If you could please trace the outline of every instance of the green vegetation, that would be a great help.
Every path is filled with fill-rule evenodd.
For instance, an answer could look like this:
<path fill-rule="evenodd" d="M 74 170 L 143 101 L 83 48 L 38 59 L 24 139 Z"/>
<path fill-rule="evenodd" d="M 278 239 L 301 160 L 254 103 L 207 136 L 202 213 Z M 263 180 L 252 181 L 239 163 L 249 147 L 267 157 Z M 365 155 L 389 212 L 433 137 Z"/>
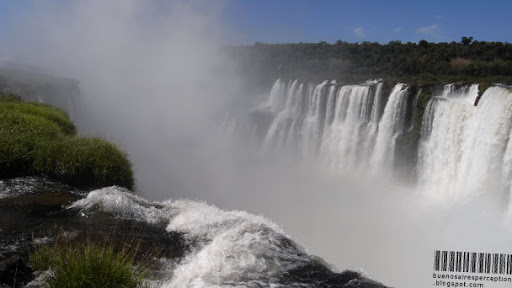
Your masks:
<path fill-rule="evenodd" d="M 148 270 L 135 266 L 135 260 L 136 250 L 131 250 L 126 248 L 120 249 L 116 249 L 113 245 L 105 244 L 90 244 L 92 243 L 80 244 L 58 243 L 53 246 L 42 246 L 35 250 L 30 256 L 30 263 L 35 271 L 42 271 L 51 270 L 51 272 L 45 279 L 46 284 L 51 288 L 112 288 L 122 287 L 126 288 L 137 287 L 144 287 L 143 279 L 147 274 Z"/>
<path fill-rule="evenodd" d="M 68 184 L 83 187 L 95 187 L 117 185 L 132 189 L 133 185 L 133 176 L 130 163 L 125 154 L 119 151 L 114 145 L 97 138 L 88 139 L 76 137 L 76 128 L 65 113 L 61 110 L 47 105 L 22 101 L 21 98 L 11 95 L 0 95 L 0 178 L 4 178 L 28 175 L 41 175 L 50 177 Z"/>
<path fill-rule="evenodd" d="M 251 46 L 232 47 L 231 53 L 242 63 L 241 68 L 247 72 L 268 77 L 268 82 L 279 77 L 299 79 L 307 81 L 318 81 L 328 79 L 335 79 L 341 82 L 358 82 L 372 78 L 400 78 L 402 82 L 411 83 L 410 79 L 414 82 L 441 83 L 458 82 L 460 81 L 478 83 L 482 82 L 512 84 L 512 43 L 476 41 L 471 37 L 462 37 L 461 42 L 441 43 L 433 43 L 422 40 L 418 43 L 394 41 L 384 44 L 373 42 L 351 43 L 341 41 L 331 44 L 324 42 L 315 43 L 269 44 L 257 43 Z"/>

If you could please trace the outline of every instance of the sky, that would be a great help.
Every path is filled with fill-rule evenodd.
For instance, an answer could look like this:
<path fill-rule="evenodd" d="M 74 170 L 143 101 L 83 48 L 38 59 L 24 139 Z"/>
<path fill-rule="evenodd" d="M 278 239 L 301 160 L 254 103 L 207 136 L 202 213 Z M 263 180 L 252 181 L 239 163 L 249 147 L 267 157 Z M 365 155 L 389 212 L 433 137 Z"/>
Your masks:
<path fill-rule="evenodd" d="M 512 18 L 510 14 L 512 7 L 512 1 L 449 1 L 445 0 L 413 1 L 345 1 L 325 0 L 321 1 L 293 0 L 261 0 L 257 1 L 229 1 L 225 8 L 227 25 L 237 31 L 232 40 L 246 44 L 251 44 L 255 42 L 274 43 L 305 42 L 316 42 L 325 41 L 331 43 L 340 40 L 351 42 L 360 42 L 365 41 L 385 43 L 395 40 L 417 42 L 422 39 L 432 42 L 443 42 L 460 41 L 462 36 L 473 37 L 480 41 L 512 41 Z"/>
<path fill-rule="evenodd" d="M 448 1 L 444 0 L 416 1 L 377 1 L 363 0 L 357 1 L 313 0 L 220 0 L 215 2 L 221 6 L 220 12 L 212 8 L 211 2 L 195 1 L 197 7 L 205 13 L 215 13 L 220 15 L 225 41 L 231 44 L 252 44 L 256 42 L 270 43 L 315 42 L 325 41 L 331 43 L 340 40 L 351 42 L 361 42 L 365 41 L 385 43 L 396 40 L 404 42 L 417 42 L 423 39 L 432 42 L 444 42 L 459 41 L 463 35 L 481 41 L 495 41 L 512 42 L 512 18 L 509 14 L 512 9 L 512 1 Z M 17 30 L 12 21 L 32 9 L 37 9 L 37 1 L 21 0 L 0 0 L 0 44 Z"/>

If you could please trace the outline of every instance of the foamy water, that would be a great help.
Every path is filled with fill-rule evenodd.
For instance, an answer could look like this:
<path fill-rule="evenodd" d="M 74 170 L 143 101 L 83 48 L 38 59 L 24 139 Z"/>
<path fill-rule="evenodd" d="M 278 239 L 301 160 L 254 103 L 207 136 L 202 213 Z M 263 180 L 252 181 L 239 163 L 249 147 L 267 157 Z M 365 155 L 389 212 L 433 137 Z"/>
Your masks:
<path fill-rule="evenodd" d="M 186 239 L 194 243 L 192 251 L 176 265 L 168 268 L 172 273 L 168 279 L 159 284 L 162 287 L 210 287 L 248 285 L 253 282 L 265 286 L 278 285 L 276 276 L 291 269 L 302 265 L 311 260 L 311 256 L 285 234 L 277 225 L 262 217 L 239 211 L 226 211 L 204 203 L 189 201 L 177 201 L 151 202 L 131 194 L 128 190 L 117 187 L 108 187 L 90 192 L 86 198 L 77 201 L 68 208 L 79 209 L 83 215 L 99 210 L 110 213 L 123 218 L 128 218 L 153 224 L 158 223 L 164 223 L 168 226 L 165 230 L 183 233 Z"/>

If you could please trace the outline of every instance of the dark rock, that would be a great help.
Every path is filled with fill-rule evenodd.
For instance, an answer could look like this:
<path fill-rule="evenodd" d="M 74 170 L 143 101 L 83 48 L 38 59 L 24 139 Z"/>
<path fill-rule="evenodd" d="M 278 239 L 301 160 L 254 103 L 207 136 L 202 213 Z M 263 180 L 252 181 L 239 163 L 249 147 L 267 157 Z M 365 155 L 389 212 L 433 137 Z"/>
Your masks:
<path fill-rule="evenodd" d="M 0 262 L 0 283 L 4 284 L 10 287 L 14 287 L 23 286 L 34 279 L 33 274 L 33 270 L 25 264 L 19 255 L 16 254 Z"/>
<path fill-rule="evenodd" d="M 307 264 L 292 270 L 282 275 L 279 283 L 285 285 L 291 285 L 294 283 L 300 283 L 308 286 L 309 287 L 342 288 L 387 288 L 380 283 L 369 279 L 357 272 L 348 270 L 338 273 L 333 272 L 323 263 L 321 261 L 313 260 Z"/>
<path fill-rule="evenodd" d="M 120 248 L 137 247 L 137 257 L 142 260 L 165 258 L 176 262 L 184 258 L 194 244 L 192 240 L 186 240 L 181 233 L 166 231 L 166 223 L 152 224 L 119 217 L 100 211 L 95 211 L 86 215 L 79 210 L 66 208 L 72 202 L 83 197 L 87 194 L 65 185 L 49 181 L 43 178 L 26 177 L 13 180 L 0 181 L 0 218 L 0 283 L 0 287 L 23 287 L 35 277 L 29 264 L 29 255 L 39 243 L 51 243 L 58 238 L 77 243 L 108 243 Z M 330 270 L 322 260 L 315 258 L 306 264 L 276 276 L 272 281 L 286 287 L 291 286 L 303 285 L 310 287 L 386 288 L 381 284 L 366 278 L 359 273 L 351 271 L 336 273 Z M 278 241 L 284 250 L 293 250 L 294 242 L 283 235 Z M 155 279 L 166 275 L 169 271 L 162 271 L 160 276 L 159 261 L 155 260 L 153 275 Z M 261 287 L 258 281 L 250 281 L 249 287 Z"/>
<path fill-rule="evenodd" d="M 69 186 L 37 177 L 24 177 L 15 179 L 1 181 L 0 194 L 0 224 L 0 261 L 10 259 L 7 263 L 12 262 L 11 256 L 15 255 L 17 259 L 15 263 L 10 265 L 0 279 L 0 287 L 4 284 L 11 288 L 15 283 L 25 283 L 33 278 L 32 270 L 27 266 L 29 255 L 37 243 L 46 243 L 54 241 L 58 236 L 68 235 L 72 242 L 102 241 L 107 242 L 121 248 L 131 245 L 136 246 L 139 257 L 146 257 L 149 250 L 152 257 L 165 257 L 169 259 L 181 258 L 189 249 L 181 234 L 167 232 L 164 225 L 153 225 L 129 219 L 120 219 L 99 211 L 87 216 L 80 215 L 79 210 L 65 208 L 71 203 L 84 197 L 86 193 Z M 15 271 L 19 277 L 14 279 Z"/>

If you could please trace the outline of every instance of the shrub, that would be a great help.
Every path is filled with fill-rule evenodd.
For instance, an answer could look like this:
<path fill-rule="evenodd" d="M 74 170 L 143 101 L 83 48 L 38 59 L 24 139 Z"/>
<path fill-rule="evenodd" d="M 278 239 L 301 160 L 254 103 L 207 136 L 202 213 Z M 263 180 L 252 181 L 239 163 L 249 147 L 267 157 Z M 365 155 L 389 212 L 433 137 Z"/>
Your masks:
<path fill-rule="evenodd" d="M 2 103 L 0 106 L 0 177 L 9 177 L 34 174 L 35 172 L 32 166 L 33 160 L 33 151 L 39 146 L 52 139 L 57 139 L 61 137 L 62 133 L 58 126 L 53 122 L 38 116 L 28 114 L 21 112 L 16 109 L 9 109 Z"/>
<path fill-rule="evenodd" d="M 39 117 L 47 120 L 52 122 L 58 126 L 64 134 L 71 135 L 76 135 L 76 127 L 65 112 L 57 108 L 45 104 L 26 102 L 12 101 L 8 100 L 2 102 L 2 104 L 0 107 L 0 111 L 2 114 L 8 111 L 15 111 L 27 115 L 31 115 Z"/>
<path fill-rule="evenodd" d="M 30 263 L 35 270 L 40 271 L 50 270 L 51 271 L 45 279 L 46 284 L 51 288 L 106 288 L 123 287 L 127 288 L 144 286 L 143 279 L 147 273 L 147 270 L 137 267 L 134 262 L 136 251 L 125 249 L 115 249 L 114 245 L 102 244 L 65 244 L 59 243 L 53 247 L 49 246 L 44 246 L 40 247 L 30 255 Z"/>
<path fill-rule="evenodd" d="M 35 170 L 43 174 L 75 186 L 88 186 L 91 182 L 98 186 L 105 186 L 118 185 L 129 188 L 133 187 L 133 176 L 130 163 L 125 154 L 119 151 L 114 145 L 97 138 L 68 138 L 57 141 L 43 142 L 34 151 L 34 160 L 33 165 Z"/>
<path fill-rule="evenodd" d="M 13 95 L 0 95 L 0 178 L 12 177 L 28 175 L 40 175 L 47 176 L 71 185 L 92 188 L 104 186 L 117 185 L 132 189 L 134 180 L 131 165 L 126 155 L 117 149 L 114 145 L 97 138 L 90 139 L 75 137 L 76 129 L 74 125 L 62 110 L 43 104 L 24 102 Z"/>

